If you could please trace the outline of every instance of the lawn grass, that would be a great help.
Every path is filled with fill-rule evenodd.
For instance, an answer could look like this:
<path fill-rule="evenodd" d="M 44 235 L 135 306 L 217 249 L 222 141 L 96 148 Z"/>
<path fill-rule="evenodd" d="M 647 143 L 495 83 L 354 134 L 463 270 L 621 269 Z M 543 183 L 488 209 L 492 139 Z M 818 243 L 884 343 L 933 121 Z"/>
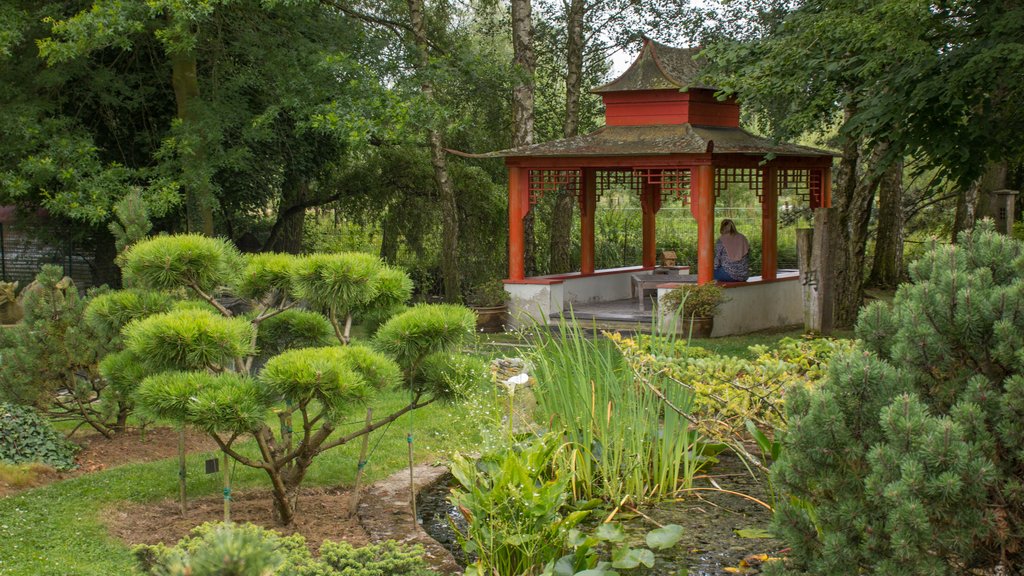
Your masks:
<path fill-rule="evenodd" d="M 122 501 L 145 502 L 175 497 L 177 492 L 176 459 L 151 463 L 129 465 L 82 476 L 0 499 L 0 576 L 117 575 L 136 573 L 129 546 L 108 536 L 100 520 L 101 511 Z M 454 405 L 432 405 L 402 417 L 381 437 L 379 433 L 371 436 L 371 446 L 377 445 L 364 471 L 369 482 L 381 479 L 407 464 L 406 432 L 412 425 L 416 458 L 418 462 L 442 460 L 458 448 L 476 445 L 479 433 L 477 410 L 471 401 Z M 359 442 L 324 453 L 312 465 L 304 486 L 350 484 L 355 476 Z M 194 497 L 220 492 L 220 476 L 203 474 L 203 463 L 212 453 L 198 453 L 188 456 L 189 496 Z M 237 465 L 233 480 L 236 489 L 267 487 L 266 474 Z M 400 406 L 409 398 L 403 393 L 389 393 L 374 407 L 377 415 Z"/>

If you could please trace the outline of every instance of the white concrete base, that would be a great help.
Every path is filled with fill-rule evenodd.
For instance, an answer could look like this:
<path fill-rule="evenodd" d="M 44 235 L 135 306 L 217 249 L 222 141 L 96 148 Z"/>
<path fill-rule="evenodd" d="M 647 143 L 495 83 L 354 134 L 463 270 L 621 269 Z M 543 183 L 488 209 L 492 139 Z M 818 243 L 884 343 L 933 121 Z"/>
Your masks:
<path fill-rule="evenodd" d="M 724 288 L 725 301 L 720 307 L 718 313 L 715 317 L 712 337 L 717 337 L 742 334 L 803 323 L 802 297 L 798 278 L 788 278 L 767 282 L 754 282 L 747 285 L 731 285 Z M 672 289 L 658 288 L 659 302 Z M 668 318 L 663 315 L 662 322 L 669 322 Z"/>

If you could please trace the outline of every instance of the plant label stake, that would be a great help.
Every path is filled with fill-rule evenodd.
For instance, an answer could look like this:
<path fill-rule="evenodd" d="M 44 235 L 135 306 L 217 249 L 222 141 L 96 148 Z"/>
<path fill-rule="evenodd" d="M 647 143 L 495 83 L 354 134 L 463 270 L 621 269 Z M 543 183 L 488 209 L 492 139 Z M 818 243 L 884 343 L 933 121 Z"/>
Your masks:
<path fill-rule="evenodd" d="M 179 429 L 178 447 L 179 465 L 179 507 L 180 515 L 184 516 L 186 512 L 186 476 L 185 453 L 185 429 L 183 425 Z"/>
<path fill-rule="evenodd" d="M 219 461 L 215 458 L 210 458 L 205 461 L 205 474 L 213 474 L 219 472 Z"/>
<path fill-rule="evenodd" d="M 361 448 L 353 490 L 350 507 L 350 515 L 356 514 L 360 498 L 360 484 L 363 471 L 367 461 L 369 441 L 369 434 L 365 434 L 363 437 Z M 372 424 L 372 416 L 373 412 L 372 408 L 368 408 L 366 418 L 366 427 L 369 428 Z"/>

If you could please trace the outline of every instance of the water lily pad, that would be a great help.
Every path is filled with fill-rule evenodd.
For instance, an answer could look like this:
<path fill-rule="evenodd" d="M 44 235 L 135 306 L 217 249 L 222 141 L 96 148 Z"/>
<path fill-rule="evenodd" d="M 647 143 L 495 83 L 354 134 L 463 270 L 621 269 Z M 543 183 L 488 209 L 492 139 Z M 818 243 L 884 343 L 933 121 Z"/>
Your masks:
<path fill-rule="evenodd" d="M 758 528 L 750 528 L 746 529 L 735 530 L 735 532 L 740 538 L 759 539 L 774 538 L 773 534 L 767 530 Z"/>
<path fill-rule="evenodd" d="M 665 549 L 674 546 L 683 536 L 683 527 L 675 524 L 670 524 L 661 528 L 655 529 L 649 532 L 646 537 L 646 542 L 647 546 L 653 549 Z"/>
<path fill-rule="evenodd" d="M 637 549 L 626 547 L 613 550 L 612 557 L 612 567 L 622 569 L 632 569 L 637 567 L 641 564 L 649 568 L 654 567 L 655 558 L 654 554 L 651 550 L 645 549 Z"/>

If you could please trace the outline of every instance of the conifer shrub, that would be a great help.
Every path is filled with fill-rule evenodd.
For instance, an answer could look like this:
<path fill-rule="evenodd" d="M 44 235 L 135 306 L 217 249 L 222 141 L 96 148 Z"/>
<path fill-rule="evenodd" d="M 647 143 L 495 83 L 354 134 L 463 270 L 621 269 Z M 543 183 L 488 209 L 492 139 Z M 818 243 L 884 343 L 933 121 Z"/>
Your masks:
<path fill-rule="evenodd" d="M 46 420 L 30 407 L 0 402 L 0 462 L 12 464 L 42 463 L 59 470 L 67 470 L 75 467 L 74 456 L 77 448 L 65 439 L 63 435 L 54 430 Z"/>
<path fill-rule="evenodd" d="M 787 397 L 788 431 L 784 438 L 785 455 L 774 468 L 775 484 L 794 497 L 779 504 L 775 519 L 777 530 L 793 548 L 785 569 L 788 574 L 881 574 L 936 575 L 1013 573 L 1024 564 L 1024 313 L 1024 243 L 995 233 L 991 224 L 961 234 L 957 246 L 936 245 L 910 268 L 911 282 L 900 286 L 891 305 L 877 301 L 862 310 L 856 330 L 863 346 L 833 361 L 826 382 L 817 390 L 794 388 Z"/>
<path fill-rule="evenodd" d="M 404 308 L 412 287 L 407 275 L 366 254 L 315 254 L 308 256 L 265 254 L 243 257 L 224 240 L 187 235 L 159 237 L 134 245 L 124 253 L 125 275 L 137 290 L 195 297 L 126 323 L 121 330 L 125 350 L 106 357 L 101 366 L 110 372 L 109 379 L 130 388 L 142 411 L 147 416 L 201 429 L 213 438 L 226 456 L 268 475 L 278 521 L 286 525 L 294 520 L 300 485 L 318 455 L 384 427 L 407 412 L 456 395 L 476 373 L 481 381 L 485 370 L 469 370 L 459 348 L 472 334 L 474 314 L 464 307 L 439 305 Z M 343 427 L 384 390 L 408 390 L 408 402 L 365 425 Z M 387 319 L 374 337 L 358 343 L 351 338 L 352 324 L 365 318 Z M 249 311 L 238 316 L 220 302 L 221 295 L 241 299 Z M 255 440 L 257 451 L 243 450 L 238 447 L 247 437 Z"/>
<path fill-rule="evenodd" d="M 406 546 L 390 541 L 356 548 L 345 542 L 324 541 L 317 559 L 309 552 L 304 536 L 297 534 L 287 536 L 252 524 L 206 523 L 195 528 L 174 546 L 156 545 L 137 546 L 133 551 L 143 574 L 166 576 L 435 576 L 424 561 L 422 546 Z"/>

